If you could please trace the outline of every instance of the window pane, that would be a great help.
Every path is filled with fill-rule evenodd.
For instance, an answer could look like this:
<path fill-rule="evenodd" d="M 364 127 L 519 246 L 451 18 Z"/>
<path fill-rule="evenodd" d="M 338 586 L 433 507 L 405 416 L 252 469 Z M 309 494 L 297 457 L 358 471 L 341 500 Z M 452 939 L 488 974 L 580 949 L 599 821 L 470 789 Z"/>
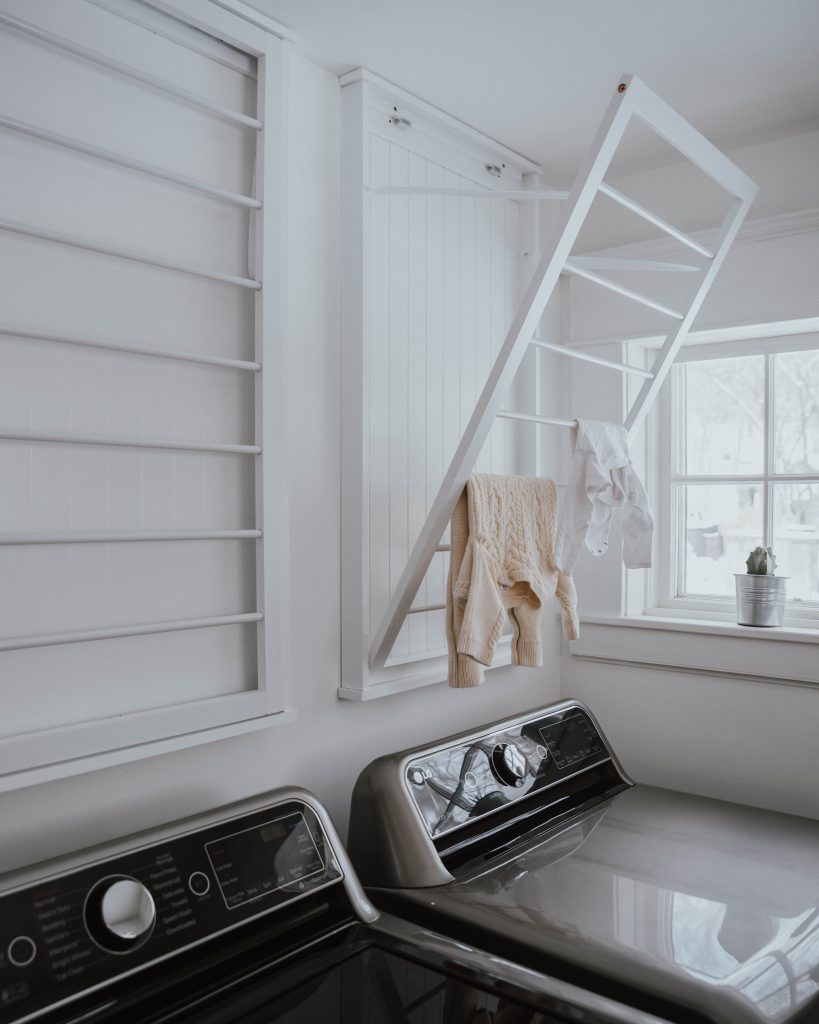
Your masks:
<path fill-rule="evenodd" d="M 779 473 L 794 473 L 819 472 L 819 350 L 777 354 L 773 359 L 774 377 L 775 471 Z"/>
<path fill-rule="evenodd" d="M 679 595 L 696 594 L 730 596 L 735 593 L 733 574 L 745 571 L 745 561 L 751 549 L 763 541 L 763 498 L 761 484 L 710 484 L 706 485 L 687 485 L 680 488 L 681 513 L 686 524 L 686 541 L 682 576 Z"/>
<path fill-rule="evenodd" d="M 788 598 L 819 602 L 819 483 L 807 484 L 790 483 L 773 485 L 774 531 L 773 547 L 777 558 L 777 574 L 790 577 L 788 584 Z"/>
<path fill-rule="evenodd" d="M 764 356 L 753 356 L 684 364 L 684 381 L 686 436 L 684 473 L 695 475 L 733 475 L 763 473 L 764 443 Z"/>

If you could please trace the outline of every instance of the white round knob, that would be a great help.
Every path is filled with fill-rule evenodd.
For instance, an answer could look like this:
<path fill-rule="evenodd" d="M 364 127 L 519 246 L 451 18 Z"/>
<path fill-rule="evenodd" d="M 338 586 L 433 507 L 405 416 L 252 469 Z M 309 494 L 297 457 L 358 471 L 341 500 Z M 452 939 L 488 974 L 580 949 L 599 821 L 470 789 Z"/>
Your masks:
<path fill-rule="evenodd" d="M 100 910 L 103 923 L 111 933 L 125 940 L 136 941 L 152 929 L 157 914 L 152 896 L 145 886 L 133 879 L 122 879 L 113 883 L 106 891 L 102 899 Z"/>

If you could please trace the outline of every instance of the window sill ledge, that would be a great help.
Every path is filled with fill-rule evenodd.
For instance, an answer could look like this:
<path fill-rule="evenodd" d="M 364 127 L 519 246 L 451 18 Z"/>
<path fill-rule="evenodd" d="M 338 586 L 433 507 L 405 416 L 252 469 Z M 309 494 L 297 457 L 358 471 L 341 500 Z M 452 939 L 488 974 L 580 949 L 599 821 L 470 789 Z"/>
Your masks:
<path fill-rule="evenodd" d="M 617 617 L 589 615 L 582 618 L 580 639 L 570 644 L 571 655 L 582 659 L 621 662 L 785 682 L 819 685 L 819 631 L 792 627 L 765 628 L 741 626 L 733 622 L 652 616 Z"/>

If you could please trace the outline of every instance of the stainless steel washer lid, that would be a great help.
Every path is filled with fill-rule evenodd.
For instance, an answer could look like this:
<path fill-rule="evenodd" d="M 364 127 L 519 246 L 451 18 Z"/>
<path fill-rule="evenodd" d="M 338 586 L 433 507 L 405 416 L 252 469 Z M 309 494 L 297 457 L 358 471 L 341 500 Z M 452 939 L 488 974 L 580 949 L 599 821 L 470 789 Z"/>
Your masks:
<path fill-rule="evenodd" d="M 496 934 L 499 953 L 513 941 L 700 1012 L 723 1024 L 753 1024 L 819 1020 L 819 822 L 639 785 L 619 795 L 607 806 L 565 827 L 558 835 L 505 859 L 499 858 L 445 886 L 402 891 L 405 898 L 426 905 L 451 918 L 454 934 L 463 934 L 466 922 Z"/>

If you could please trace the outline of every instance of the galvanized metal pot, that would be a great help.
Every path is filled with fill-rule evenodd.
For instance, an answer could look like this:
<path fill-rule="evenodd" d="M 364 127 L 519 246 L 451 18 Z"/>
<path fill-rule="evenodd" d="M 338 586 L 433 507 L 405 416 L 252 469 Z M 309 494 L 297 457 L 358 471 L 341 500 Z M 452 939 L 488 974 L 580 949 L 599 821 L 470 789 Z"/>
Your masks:
<path fill-rule="evenodd" d="M 787 577 L 769 575 L 735 574 L 736 588 L 737 622 L 742 625 L 765 627 L 782 626 L 784 617 Z"/>

